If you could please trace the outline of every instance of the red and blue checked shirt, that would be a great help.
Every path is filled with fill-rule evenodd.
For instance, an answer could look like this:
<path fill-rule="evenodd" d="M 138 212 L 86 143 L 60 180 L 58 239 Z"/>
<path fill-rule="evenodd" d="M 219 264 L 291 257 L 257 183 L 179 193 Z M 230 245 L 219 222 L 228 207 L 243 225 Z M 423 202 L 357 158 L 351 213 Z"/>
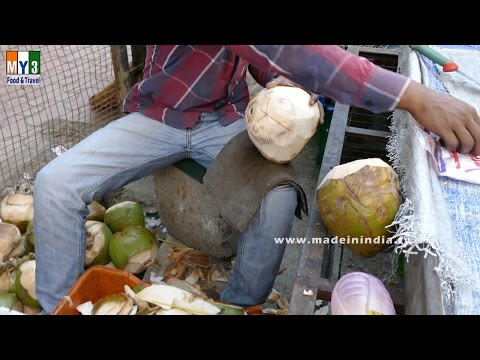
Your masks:
<path fill-rule="evenodd" d="M 245 72 L 248 67 L 254 79 L 262 85 L 280 74 L 304 86 L 314 92 L 331 98 L 339 102 L 377 112 L 393 111 L 409 82 L 409 78 L 381 68 L 363 58 L 359 58 L 335 45 L 154 45 L 149 45 L 147 51 L 143 80 L 131 89 L 124 103 L 124 113 L 138 112 L 176 128 L 193 128 L 203 112 L 217 111 L 221 125 L 227 125 L 243 117 L 249 98 Z"/>

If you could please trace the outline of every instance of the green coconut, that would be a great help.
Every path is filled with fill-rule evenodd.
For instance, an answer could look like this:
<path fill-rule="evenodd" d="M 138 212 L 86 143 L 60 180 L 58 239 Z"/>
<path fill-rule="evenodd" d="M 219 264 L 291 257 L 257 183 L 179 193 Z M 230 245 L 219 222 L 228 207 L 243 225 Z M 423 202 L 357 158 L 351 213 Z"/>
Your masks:
<path fill-rule="evenodd" d="M 112 231 L 114 233 L 122 231 L 125 227 L 130 226 L 145 226 L 145 221 L 144 214 L 142 206 L 138 203 L 129 201 L 127 201 L 114 205 L 106 210 L 104 217 L 104 221 Z"/>
<path fill-rule="evenodd" d="M 109 250 L 110 241 L 113 235 L 111 231 L 106 224 L 98 221 L 87 221 L 86 224 L 87 233 L 86 240 L 86 247 L 85 266 L 88 267 L 95 265 L 105 265 L 110 261 Z"/>
<path fill-rule="evenodd" d="M 23 245 L 24 249 L 25 249 L 24 254 L 28 254 L 35 251 L 34 246 L 34 245 L 30 243 L 27 236 L 23 236 L 22 241 L 23 241 Z"/>
<path fill-rule="evenodd" d="M 0 262 L 6 261 L 13 256 L 16 252 L 16 248 L 20 245 L 22 241 L 22 237 L 19 229 L 15 225 L 7 223 L 0 223 Z"/>
<path fill-rule="evenodd" d="M 34 219 L 30 220 L 27 226 L 26 232 L 25 232 L 28 242 L 33 246 L 35 246 L 34 229 L 34 224 L 33 220 Z"/>
<path fill-rule="evenodd" d="M 0 307 L 5 307 L 11 310 L 14 310 L 22 312 L 23 311 L 23 307 L 20 301 L 15 293 L 11 293 L 6 291 L 0 290 Z"/>
<path fill-rule="evenodd" d="M 27 315 L 36 315 L 40 313 L 42 309 L 40 306 L 31 307 L 29 306 L 23 305 L 23 313 Z"/>
<path fill-rule="evenodd" d="M 114 234 L 110 244 L 109 250 L 110 256 L 115 266 L 119 269 L 124 269 L 133 273 L 136 274 L 143 272 L 155 259 L 158 252 L 158 247 L 155 241 L 154 235 L 146 228 L 139 226 L 128 226 L 121 231 Z"/>
<path fill-rule="evenodd" d="M 89 220 L 99 221 L 103 222 L 104 220 L 104 215 L 106 211 L 106 208 L 96 201 L 95 200 L 90 204 L 88 206 L 89 214 L 88 214 L 86 219 Z"/>
<path fill-rule="evenodd" d="M 397 174 L 386 162 L 376 158 L 355 161 L 337 166 L 329 172 L 317 189 L 316 199 L 319 213 L 328 231 L 333 235 L 346 240 L 346 245 L 350 247 L 355 254 L 365 257 L 372 257 L 378 252 L 384 250 L 389 245 L 386 241 L 391 234 L 385 227 L 392 223 L 401 203 L 401 197 L 399 191 L 399 182 Z M 371 243 L 360 243 L 362 239 L 370 238 Z"/>
<path fill-rule="evenodd" d="M 0 216 L 4 222 L 16 225 L 22 233 L 26 230 L 29 221 L 33 219 L 34 210 L 33 205 L 33 198 L 31 195 L 15 194 L 10 194 L 5 197 L 2 201 L 0 207 Z"/>
<path fill-rule="evenodd" d="M 36 297 L 35 290 L 35 272 L 36 264 L 35 260 L 30 260 L 23 263 L 16 271 L 16 278 L 15 285 L 16 293 L 23 305 L 31 307 L 39 307 L 39 303 Z"/>

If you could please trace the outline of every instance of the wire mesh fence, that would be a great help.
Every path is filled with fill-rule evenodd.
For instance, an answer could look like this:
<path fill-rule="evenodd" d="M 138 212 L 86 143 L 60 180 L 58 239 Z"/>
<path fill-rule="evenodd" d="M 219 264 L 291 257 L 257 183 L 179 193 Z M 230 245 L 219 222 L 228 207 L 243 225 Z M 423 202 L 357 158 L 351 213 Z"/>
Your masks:
<path fill-rule="evenodd" d="M 8 46 L 2 45 L 0 55 L 0 73 L 6 75 L 6 51 L 29 51 L 40 50 L 41 62 L 41 81 L 39 85 L 30 86 L 26 85 L 8 86 L 5 81 L 0 81 L 0 194 L 8 187 L 14 187 L 26 180 L 32 180 L 41 167 L 64 150 L 70 148 L 94 131 L 120 116 L 119 99 L 119 92 L 116 84 L 110 46 L 106 45 L 40 45 Z"/>

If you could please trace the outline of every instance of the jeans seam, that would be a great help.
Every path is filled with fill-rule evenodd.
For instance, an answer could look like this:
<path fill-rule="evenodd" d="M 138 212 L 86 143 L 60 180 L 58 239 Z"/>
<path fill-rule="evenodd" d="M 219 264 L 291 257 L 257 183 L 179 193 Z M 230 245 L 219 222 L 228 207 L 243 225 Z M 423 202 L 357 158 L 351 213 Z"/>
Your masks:
<path fill-rule="evenodd" d="M 187 135 L 187 148 L 188 156 L 191 157 L 192 155 L 192 129 L 187 129 L 186 133 Z"/>
<path fill-rule="evenodd" d="M 263 201 L 262 201 L 258 210 L 259 214 L 258 218 L 254 217 L 254 220 L 250 222 L 250 223 L 247 230 L 246 231 L 246 235 L 250 235 L 250 231 L 253 227 L 256 231 L 258 223 L 261 223 L 262 217 L 262 215 Z M 239 267 L 239 272 L 243 274 L 243 271 L 241 271 L 242 266 L 243 268 L 245 253 L 245 249 L 247 245 L 247 241 L 249 241 L 249 236 L 246 236 L 246 237 L 241 250 L 241 257 Z M 242 276 L 239 280 L 238 292 L 235 295 L 235 297 L 238 297 L 238 293 L 242 294 L 245 286 L 245 282 Z M 251 235 L 255 237 L 255 233 Z"/>
<path fill-rule="evenodd" d="M 149 163 L 157 160 L 163 157 L 180 153 L 184 150 L 183 149 L 179 149 L 174 151 L 165 153 L 146 160 L 140 163 L 130 166 L 127 167 L 117 171 L 100 180 L 87 189 L 85 190 L 80 194 L 82 198 L 86 194 L 99 187 L 103 184 L 109 179 L 117 175 L 135 168 L 143 166 Z"/>
<path fill-rule="evenodd" d="M 203 149 L 197 148 L 193 147 L 195 148 L 192 148 L 192 152 L 198 152 L 206 155 L 212 158 L 213 161 L 216 157 L 216 156 L 208 151 Z"/>

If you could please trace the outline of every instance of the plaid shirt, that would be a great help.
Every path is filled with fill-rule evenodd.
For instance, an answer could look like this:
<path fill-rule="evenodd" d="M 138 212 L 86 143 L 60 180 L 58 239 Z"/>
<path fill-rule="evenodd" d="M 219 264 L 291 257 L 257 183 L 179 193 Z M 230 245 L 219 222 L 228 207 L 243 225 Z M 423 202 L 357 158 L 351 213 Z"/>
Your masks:
<path fill-rule="evenodd" d="M 335 45 L 261 45 L 152 45 L 147 47 L 147 52 L 143 80 L 131 89 L 124 103 L 124 112 L 129 113 L 138 111 L 149 117 L 163 122 L 176 128 L 192 128 L 199 119 L 202 112 L 218 112 L 220 124 L 225 125 L 244 117 L 244 112 L 249 100 L 246 78 L 247 66 L 256 81 L 263 85 L 278 74 L 285 76 L 313 91 L 331 98 L 339 102 L 367 109 L 376 113 L 394 110 L 410 80 L 403 76 L 381 68 L 363 58 L 359 58 Z"/>

